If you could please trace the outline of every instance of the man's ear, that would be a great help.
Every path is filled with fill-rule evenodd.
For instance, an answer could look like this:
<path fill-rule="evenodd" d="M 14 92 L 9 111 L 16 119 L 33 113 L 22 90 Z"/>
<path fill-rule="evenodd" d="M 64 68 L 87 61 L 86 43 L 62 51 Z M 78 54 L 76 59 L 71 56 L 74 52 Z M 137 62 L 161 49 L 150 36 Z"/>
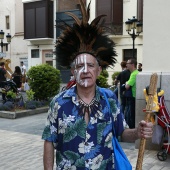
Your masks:
<path fill-rule="evenodd" d="M 73 76 L 74 76 L 74 69 L 72 67 L 71 70 L 70 70 Z"/>

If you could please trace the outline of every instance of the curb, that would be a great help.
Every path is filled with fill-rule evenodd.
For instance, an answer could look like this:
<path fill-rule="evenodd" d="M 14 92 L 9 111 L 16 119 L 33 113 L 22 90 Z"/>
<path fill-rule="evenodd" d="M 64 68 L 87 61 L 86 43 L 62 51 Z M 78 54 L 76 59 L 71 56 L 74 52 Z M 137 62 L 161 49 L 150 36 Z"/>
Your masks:
<path fill-rule="evenodd" d="M 49 107 L 46 106 L 46 107 L 37 108 L 33 110 L 26 110 L 14 112 L 6 111 L 0 111 L 0 118 L 14 119 L 22 117 L 29 116 L 37 114 L 39 114 L 47 112 Z"/>

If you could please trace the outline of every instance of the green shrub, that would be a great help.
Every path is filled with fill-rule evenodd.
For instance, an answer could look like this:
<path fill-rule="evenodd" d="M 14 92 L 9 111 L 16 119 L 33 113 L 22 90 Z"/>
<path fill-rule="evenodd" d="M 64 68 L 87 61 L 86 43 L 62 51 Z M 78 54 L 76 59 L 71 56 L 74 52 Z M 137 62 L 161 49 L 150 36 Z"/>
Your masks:
<path fill-rule="evenodd" d="M 100 75 L 104 76 L 106 78 L 110 77 L 109 76 L 109 74 L 107 70 L 102 70 L 102 71 Z"/>
<path fill-rule="evenodd" d="M 34 93 L 35 91 L 34 98 L 37 100 L 46 100 L 51 97 L 52 97 L 58 93 L 59 92 L 61 80 L 60 75 L 60 71 L 53 67 L 48 64 L 43 64 L 35 66 L 34 66 L 29 69 L 27 73 L 27 75 L 29 79 L 28 84 L 29 82 L 30 90 L 31 88 Z"/>
<path fill-rule="evenodd" d="M 112 76 L 112 82 L 113 80 L 112 84 L 114 85 L 114 81 L 117 76 L 118 76 L 120 72 L 114 72 L 114 74 Z"/>
<path fill-rule="evenodd" d="M 16 93 L 11 90 L 9 91 L 8 91 L 6 95 L 7 97 L 7 98 L 11 99 L 15 99 L 16 97 Z"/>
<path fill-rule="evenodd" d="M 107 81 L 108 81 L 109 74 L 108 74 L 107 70 L 102 70 L 101 74 L 98 76 L 97 81 L 97 85 L 101 87 L 108 88 L 109 86 Z"/>
<path fill-rule="evenodd" d="M 32 89 L 31 89 L 26 91 L 27 99 L 29 101 L 33 100 L 34 98 L 35 91 L 34 93 Z"/>

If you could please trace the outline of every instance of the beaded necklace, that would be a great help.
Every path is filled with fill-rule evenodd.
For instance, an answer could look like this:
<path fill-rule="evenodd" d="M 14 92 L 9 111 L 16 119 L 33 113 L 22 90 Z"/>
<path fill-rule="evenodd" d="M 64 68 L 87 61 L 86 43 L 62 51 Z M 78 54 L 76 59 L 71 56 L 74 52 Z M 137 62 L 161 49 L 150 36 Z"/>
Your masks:
<path fill-rule="evenodd" d="M 87 112 L 88 118 L 89 121 L 90 115 L 93 111 L 94 114 L 96 110 L 96 113 L 98 109 L 100 104 L 99 103 L 95 98 L 95 95 L 93 98 L 89 104 L 88 104 L 82 100 L 78 94 L 77 95 L 79 99 L 79 115 L 84 116 L 85 118 Z"/>

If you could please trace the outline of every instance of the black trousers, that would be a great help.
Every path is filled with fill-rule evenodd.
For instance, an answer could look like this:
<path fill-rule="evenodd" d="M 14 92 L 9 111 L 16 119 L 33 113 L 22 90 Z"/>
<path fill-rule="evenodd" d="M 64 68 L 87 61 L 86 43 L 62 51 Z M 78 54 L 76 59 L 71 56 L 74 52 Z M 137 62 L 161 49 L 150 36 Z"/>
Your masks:
<path fill-rule="evenodd" d="M 125 115 L 125 119 L 127 123 L 131 129 L 134 128 L 135 128 L 135 98 L 133 97 L 128 97 L 127 99 L 126 97 L 126 102 L 125 113 L 124 111 Z"/>

